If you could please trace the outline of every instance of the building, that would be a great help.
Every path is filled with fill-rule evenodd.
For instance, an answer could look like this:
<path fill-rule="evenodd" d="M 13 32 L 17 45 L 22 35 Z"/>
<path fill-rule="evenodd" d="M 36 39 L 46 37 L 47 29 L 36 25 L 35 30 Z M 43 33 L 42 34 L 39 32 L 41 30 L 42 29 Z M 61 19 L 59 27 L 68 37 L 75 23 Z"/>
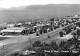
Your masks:
<path fill-rule="evenodd" d="M 22 35 L 26 34 L 27 35 L 32 33 L 34 29 L 33 27 L 29 28 L 31 27 L 13 27 L 9 28 L 1 30 L 1 33 L 5 34 L 4 33 L 7 35 L 15 35 L 24 34 Z"/>

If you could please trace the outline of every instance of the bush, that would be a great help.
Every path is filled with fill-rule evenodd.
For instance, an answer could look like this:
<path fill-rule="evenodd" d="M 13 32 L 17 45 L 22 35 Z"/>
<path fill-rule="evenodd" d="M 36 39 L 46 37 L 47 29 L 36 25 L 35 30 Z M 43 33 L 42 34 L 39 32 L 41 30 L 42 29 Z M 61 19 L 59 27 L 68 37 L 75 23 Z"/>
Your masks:
<path fill-rule="evenodd" d="M 55 50 L 59 49 L 58 48 L 58 44 L 55 44 L 57 43 L 52 41 L 50 44 L 51 47 Z"/>
<path fill-rule="evenodd" d="M 59 45 L 59 47 L 60 47 L 64 46 L 65 42 L 63 41 L 61 41 Z"/>
<path fill-rule="evenodd" d="M 39 40 L 35 41 L 32 45 L 34 47 L 41 47 L 42 45 L 40 41 Z"/>

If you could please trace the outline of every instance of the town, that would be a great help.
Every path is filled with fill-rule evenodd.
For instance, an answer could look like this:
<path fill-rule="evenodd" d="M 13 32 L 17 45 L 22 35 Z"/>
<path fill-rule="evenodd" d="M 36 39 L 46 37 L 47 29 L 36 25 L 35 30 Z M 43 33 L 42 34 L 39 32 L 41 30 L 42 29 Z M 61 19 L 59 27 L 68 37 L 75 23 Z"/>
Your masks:
<path fill-rule="evenodd" d="M 24 21 L 20 21 L 13 23 L 14 22 L 9 23 L 5 23 L 4 25 L 0 27 L 0 43 L 3 43 L 0 46 L 1 46 L 0 50 L 1 48 L 0 56 L 79 56 L 80 54 L 80 37 L 79 39 L 80 31 L 80 15 L 71 15 L 69 16 L 69 15 L 62 18 L 50 18 L 46 20 L 36 20 Z"/>

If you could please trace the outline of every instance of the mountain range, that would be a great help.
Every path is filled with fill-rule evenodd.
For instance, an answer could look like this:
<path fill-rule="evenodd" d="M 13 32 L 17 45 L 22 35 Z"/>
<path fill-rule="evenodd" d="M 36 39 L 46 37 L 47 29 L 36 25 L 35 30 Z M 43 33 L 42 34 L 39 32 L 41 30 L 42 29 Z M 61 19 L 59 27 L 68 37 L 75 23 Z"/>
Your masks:
<path fill-rule="evenodd" d="M 9 22 L 23 21 L 25 21 L 33 19 L 44 19 L 55 18 L 59 18 L 71 15 L 79 14 L 80 16 L 80 4 L 49 4 L 45 5 L 34 5 L 26 6 L 14 7 L 7 9 L 0 9 L 0 23 Z"/>

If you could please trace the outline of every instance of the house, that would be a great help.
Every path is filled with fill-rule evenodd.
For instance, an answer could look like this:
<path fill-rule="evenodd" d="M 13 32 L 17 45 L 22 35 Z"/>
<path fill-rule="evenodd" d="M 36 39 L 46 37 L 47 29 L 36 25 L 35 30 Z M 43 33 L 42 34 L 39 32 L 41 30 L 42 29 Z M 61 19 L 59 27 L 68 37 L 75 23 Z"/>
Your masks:
<path fill-rule="evenodd" d="M 16 25 L 14 24 L 7 24 L 7 27 L 14 27 Z"/>

